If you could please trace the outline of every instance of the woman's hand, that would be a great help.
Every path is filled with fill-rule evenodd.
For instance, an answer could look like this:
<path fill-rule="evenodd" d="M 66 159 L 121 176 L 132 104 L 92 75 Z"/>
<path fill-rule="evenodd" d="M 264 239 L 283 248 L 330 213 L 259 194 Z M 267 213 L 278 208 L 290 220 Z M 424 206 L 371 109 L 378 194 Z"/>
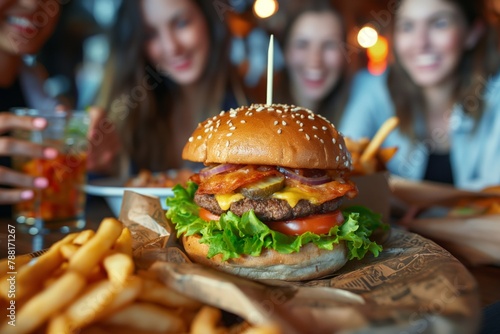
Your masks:
<path fill-rule="evenodd" d="M 18 189 L 10 189 L 0 188 L 0 204 L 12 204 L 33 198 L 34 194 L 33 188 L 37 188 L 41 189 L 47 187 L 48 183 L 47 179 L 43 177 L 34 177 L 14 170 L 5 166 L 0 166 L 0 185 L 6 185 L 15 187 Z M 22 156 L 34 158 L 41 158 L 52 159 L 56 157 L 58 153 L 55 148 L 45 147 L 41 145 L 18 139 L 8 136 L 0 136 L 0 156 Z M 6 112 L 0 112 L 0 135 L 14 129 L 39 130 L 46 128 L 47 122 L 44 118 L 24 116 L 19 116 Z"/>
<path fill-rule="evenodd" d="M 87 160 L 87 167 L 88 171 L 103 174 L 113 174 L 117 166 L 117 159 L 121 150 L 121 144 L 115 124 L 106 117 L 106 113 L 102 108 L 96 107 L 91 107 L 89 110 L 91 120 L 88 133 L 89 149 Z"/>

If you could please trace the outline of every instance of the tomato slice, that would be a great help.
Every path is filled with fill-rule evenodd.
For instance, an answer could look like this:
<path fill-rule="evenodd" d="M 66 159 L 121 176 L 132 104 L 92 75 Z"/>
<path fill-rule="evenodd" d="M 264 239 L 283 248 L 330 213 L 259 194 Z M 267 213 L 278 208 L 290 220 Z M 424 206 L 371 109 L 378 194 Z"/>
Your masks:
<path fill-rule="evenodd" d="M 220 218 L 221 217 L 217 215 L 210 212 L 210 211 L 203 208 L 200 208 L 199 211 L 199 217 L 204 220 L 208 222 L 209 221 L 218 221 Z"/>
<path fill-rule="evenodd" d="M 267 222 L 266 224 L 273 230 L 292 236 L 297 236 L 309 231 L 319 235 L 328 233 L 332 227 L 340 225 L 345 221 L 340 210 L 336 210 L 336 211 L 324 214 L 320 214 L 307 217 L 297 218 L 287 221 Z"/>
<path fill-rule="evenodd" d="M 273 230 L 292 236 L 297 236 L 309 231 L 319 235 L 328 233 L 332 227 L 340 225 L 345 221 L 340 210 L 337 210 L 332 212 L 324 214 L 320 214 L 286 221 L 266 222 L 267 225 Z M 199 213 L 200 218 L 206 221 L 219 220 L 220 217 L 203 208 L 200 208 Z"/>

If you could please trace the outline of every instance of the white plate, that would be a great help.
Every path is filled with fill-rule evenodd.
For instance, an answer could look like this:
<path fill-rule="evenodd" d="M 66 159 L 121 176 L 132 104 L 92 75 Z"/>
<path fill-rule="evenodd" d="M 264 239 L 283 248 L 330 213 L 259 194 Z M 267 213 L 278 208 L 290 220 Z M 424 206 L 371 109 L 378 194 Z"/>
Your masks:
<path fill-rule="evenodd" d="M 173 193 L 172 188 L 161 188 L 139 187 L 124 187 L 126 180 L 115 178 L 108 178 L 104 179 L 100 179 L 89 182 L 84 188 L 86 193 L 91 195 L 104 197 L 110 208 L 116 217 L 118 217 L 120 212 L 124 190 L 130 190 L 142 194 L 150 195 L 159 197 L 162 205 L 164 209 L 167 209 L 166 202 L 166 197 L 173 197 Z"/>

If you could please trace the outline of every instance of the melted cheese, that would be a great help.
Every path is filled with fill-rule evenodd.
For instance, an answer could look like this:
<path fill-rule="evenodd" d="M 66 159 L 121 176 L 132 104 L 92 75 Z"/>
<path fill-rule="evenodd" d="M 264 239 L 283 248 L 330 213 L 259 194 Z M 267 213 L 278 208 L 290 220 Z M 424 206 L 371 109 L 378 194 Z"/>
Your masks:
<path fill-rule="evenodd" d="M 243 194 L 238 193 L 235 193 L 231 194 L 219 194 L 215 195 L 215 199 L 216 199 L 221 209 L 225 211 L 229 209 L 230 205 L 234 202 L 236 202 L 244 198 Z"/>
<path fill-rule="evenodd" d="M 272 195 L 273 198 L 275 198 L 287 201 L 289 205 L 293 208 L 301 199 L 305 199 L 309 201 L 313 204 L 319 204 L 318 199 L 314 197 L 310 194 L 300 190 L 300 189 L 293 187 L 286 187 L 281 191 L 277 192 Z"/>
<path fill-rule="evenodd" d="M 284 200 L 293 208 L 301 199 L 305 199 L 309 201 L 313 204 L 320 204 L 318 199 L 303 191 L 297 188 L 291 187 L 286 187 L 281 191 L 274 193 L 271 198 L 274 198 Z M 216 199 L 221 209 L 225 211 L 229 209 L 231 204 L 240 200 L 244 198 L 243 194 L 237 193 L 231 194 L 214 195 Z"/>

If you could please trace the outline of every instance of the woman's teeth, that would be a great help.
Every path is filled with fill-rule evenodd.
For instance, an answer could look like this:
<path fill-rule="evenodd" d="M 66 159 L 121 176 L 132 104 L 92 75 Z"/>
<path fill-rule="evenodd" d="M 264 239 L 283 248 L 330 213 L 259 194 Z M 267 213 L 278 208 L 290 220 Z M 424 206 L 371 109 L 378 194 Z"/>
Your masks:
<path fill-rule="evenodd" d="M 19 26 L 25 28 L 31 27 L 31 21 L 28 19 L 24 17 L 10 16 L 7 17 L 7 22 L 10 24 Z"/>
<path fill-rule="evenodd" d="M 322 71 L 307 71 L 304 73 L 304 77 L 308 80 L 314 81 L 316 80 L 320 80 L 322 77 Z"/>
<path fill-rule="evenodd" d="M 435 55 L 420 55 L 415 58 L 417 67 L 418 66 L 429 66 L 434 65 L 437 61 L 438 57 Z"/>

